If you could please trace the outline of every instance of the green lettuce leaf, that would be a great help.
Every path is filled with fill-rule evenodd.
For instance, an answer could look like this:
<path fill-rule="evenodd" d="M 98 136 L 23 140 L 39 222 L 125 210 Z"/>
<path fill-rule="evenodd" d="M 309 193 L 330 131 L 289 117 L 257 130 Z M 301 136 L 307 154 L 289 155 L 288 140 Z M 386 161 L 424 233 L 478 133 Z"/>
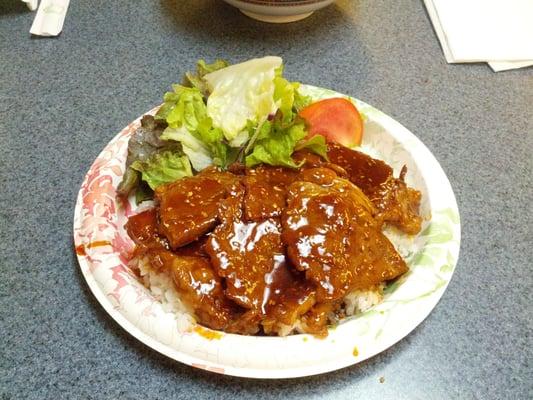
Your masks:
<path fill-rule="evenodd" d="M 161 138 L 165 140 L 173 140 L 181 143 L 185 154 L 189 157 L 194 169 L 199 171 L 213 164 L 225 167 L 228 162 L 229 145 L 225 143 L 222 129 L 214 127 L 211 119 L 207 114 L 207 107 L 198 88 L 189 88 L 179 85 L 173 85 L 173 92 L 165 93 L 165 103 L 158 113 L 160 117 L 164 117 L 168 125 Z"/>
<path fill-rule="evenodd" d="M 203 79 L 204 75 L 218 70 L 229 66 L 229 64 L 226 60 L 218 59 L 212 63 L 207 65 L 204 60 L 200 60 L 197 62 L 196 73 L 188 72 L 185 75 L 185 85 L 197 88 L 206 98 L 208 93 L 208 88 L 206 83 Z"/>
<path fill-rule="evenodd" d="M 283 119 L 284 123 L 290 122 L 301 109 L 312 103 L 312 97 L 303 95 L 299 92 L 300 82 L 290 82 L 282 77 L 283 70 L 283 66 L 280 66 L 276 71 L 276 75 L 274 79 L 275 90 L 274 91 L 274 99 L 280 110 L 283 114 Z"/>
<path fill-rule="evenodd" d="M 166 121 L 169 127 L 176 128 L 183 126 L 190 131 L 195 131 L 200 120 L 207 118 L 207 110 L 202 95 L 198 89 L 194 88 L 190 88 L 180 85 L 172 84 L 173 92 L 164 93 L 164 103 L 156 115 L 156 119 L 162 119 Z"/>
<path fill-rule="evenodd" d="M 313 102 L 311 96 L 302 95 L 298 89 L 300 85 L 299 83 L 294 82 L 295 87 L 294 100 L 293 107 L 297 114 L 301 109 L 302 109 L 309 105 Z"/>
<path fill-rule="evenodd" d="M 210 93 L 207 102 L 207 113 L 212 120 L 214 126 L 220 128 L 228 141 L 233 141 L 246 127 L 249 120 L 258 125 L 271 114 L 275 113 L 278 108 L 274 99 L 276 69 L 283 65 L 280 57 L 263 57 L 265 58 L 254 59 L 227 67 L 205 75 L 204 79 L 207 83 Z"/>
<path fill-rule="evenodd" d="M 136 161 L 131 164 L 131 168 L 140 172 L 143 180 L 149 185 L 152 190 L 163 184 L 172 182 L 187 176 L 192 176 L 192 172 L 190 163 L 188 157 L 179 153 L 170 151 L 162 151 L 164 152 L 154 154 L 146 161 Z"/>
<path fill-rule="evenodd" d="M 230 65 L 228 61 L 221 59 L 216 59 L 213 63 L 209 64 L 208 64 L 203 60 L 202 59 L 197 62 L 197 75 L 202 78 L 207 74 L 229 66 Z"/>
<path fill-rule="evenodd" d="M 225 142 L 222 130 L 214 127 L 211 119 L 208 117 L 201 121 L 197 128 L 197 135 L 206 145 L 210 152 L 214 164 L 219 166 L 226 167 L 230 162 L 229 158 L 230 148 Z"/>
<path fill-rule="evenodd" d="M 276 69 L 276 75 L 274 79 L 274 99 L 279 110 L 282 114 L 284 123 L 288 123 L 294 118 L 293 107 L 295 96 L 295 89 L 299 84 L 294 84 L 285 79 L 282 75 L 283 71 L 283 66 Z"/>
<path fill-rule="evenodd" d="M 324 136 L 320 135 L 315 135 L 309 139 L 303 140 L 296 144 L 295 150 L 300 150 L 305 149 L 310 151 L 320 156 L 326 160 L 329 161 L 327 153 L 328 148 L 325 140 Z"/>
<path fill-rule="evenodd" d="M 163 133 L 161 137 L 165 140 L 172 140 L 180 142 L 184 153 L 188 156 L 193 168 L 197 171 L 199 171 L 213 164 L 213 160 L 210 153 L 209 149 L 204 142 L 199 139 L 183 127 L 177 128 L 172 128 L 168 127 Z"/>
<path fill-rule="evenodd" d="M 302 164 L 296 164 L 291 156 L 295 149 L 295 145 L 307 135 L 304 122 L 298 121 L 294 122 L 288 125 L 282 123 L 282 117 L 279 112 L 273 121 L 266 121 L 258 128 L 258 132 L 250 154 L 246 156 L 245 163 L 247 167 L 252 167 L 261 163 L 264 163 L 275 166 L 281 166 L 291 168 L 298 168 Z"/>

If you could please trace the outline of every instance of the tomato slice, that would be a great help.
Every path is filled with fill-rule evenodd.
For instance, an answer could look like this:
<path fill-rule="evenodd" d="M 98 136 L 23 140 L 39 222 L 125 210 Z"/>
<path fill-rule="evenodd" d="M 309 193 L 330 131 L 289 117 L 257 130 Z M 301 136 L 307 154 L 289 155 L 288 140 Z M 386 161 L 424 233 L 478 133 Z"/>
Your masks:
<path fill-rule="evenodd" d="M 355 105 L 350 101 L 344 98 L 330 98 L 313 103 L 301 110 L 299 114 L 307 123 L 309 132 L 308 137 L 309 138 L 318 134 L 323 135 L 327 141 L 335 142 L 348 147 L 357 146 L 361 144 L 363 132 L 363 121 Z"/>

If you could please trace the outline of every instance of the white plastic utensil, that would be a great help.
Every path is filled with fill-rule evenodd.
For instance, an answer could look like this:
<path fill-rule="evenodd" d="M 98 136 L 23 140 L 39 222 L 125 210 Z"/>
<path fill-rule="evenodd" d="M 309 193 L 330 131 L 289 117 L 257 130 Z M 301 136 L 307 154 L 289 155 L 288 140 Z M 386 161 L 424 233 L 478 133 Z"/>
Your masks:
<path fill-rule="evenodd" d="M 29 33 L 34 35 L 45 36 L 56 36 L 61 32 L 70 0 L 42 0 L 40 4 L 35 18 Z"/>
<path fill-rule="evenodd" d="M 38 4 L 38 0 L 22 0 L 32 12 L 33 11 L 36 9 L 37 9 Z"/>

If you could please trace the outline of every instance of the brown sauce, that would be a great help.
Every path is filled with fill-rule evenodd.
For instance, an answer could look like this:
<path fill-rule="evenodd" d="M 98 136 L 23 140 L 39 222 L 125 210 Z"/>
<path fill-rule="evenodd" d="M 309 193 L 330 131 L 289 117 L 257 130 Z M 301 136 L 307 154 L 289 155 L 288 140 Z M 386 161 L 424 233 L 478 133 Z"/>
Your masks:
<path fill-rule="evenodd" d="M 147 257 L 152 267 L 170 274 L 183 301 L 190 309 L 200 324 L 213 329 L 242 334 L 285 335 L 294 329 L 325 337 L 330 321 L 343 317 L 343 298 L 353 290 L 368 290 L 404 274 L 409 268 L 382 231 L 383 224 L 391 223 L 408 233 L 417 233 L 421 227 L 418 212 L 420 193 L 403 183 L 404 172 L 397 180 L 388 165 L 362 153 L 331 144 L 328 163 L 315 155 L 300 151 L 294 158 L 307 162 L 299 171 L 267 166 L 248 169 L 239 164 L 224 172 L 211 167 L 195 176 L 160 187 L 156 190 L 157 207 L 131 217 L 126 225 L 126 230 L 137 246 L 136 255 Z M 198 333 L 212 339 L 211 331 L 198 327 Z"/>
<path fill-rule="evenodd" d="M 108 246 L 112 246 L 112 242 L 105 240 L 101 240 L 103 241 L 96 241 L 90 242 L 86 245 L 81 244 L 75 247 L 76 254 L 81 256 L 85 256 L 87 254 L 85 249 L 89 249 L 99 247 Z"/>

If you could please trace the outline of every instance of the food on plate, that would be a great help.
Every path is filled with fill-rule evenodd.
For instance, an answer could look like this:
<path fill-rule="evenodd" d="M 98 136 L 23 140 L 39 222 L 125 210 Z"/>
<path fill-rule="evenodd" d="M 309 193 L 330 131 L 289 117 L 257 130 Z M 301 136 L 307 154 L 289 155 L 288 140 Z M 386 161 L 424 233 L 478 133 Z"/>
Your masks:
<path fill-rule="evenodd" d="M 361 143 L 363 126 L 356 106 L 347 99 L 331 99 L 315 102 L 301 93 L 298 84 L 287 81 L 282 74 L 282 61 L 277 57 L 266 57 L 232 65 L 219 60 L 210 65 L 199 61 L 196 73 L 186 73 L 186 85 L 174 85 L 155 117 L 145 116 L 140 127 L 130 139 L 125 174 L 118 191 L 122 196 L 135 195 L 143 210 L 130 217 L 124 228 L 136 245 L 131 264 L 138 269 L 149 289 L 162 295 L 162 300 L 175 296 L 179 311 L 184 312 L 206 327 L 238 334 L 286 335 L 299 332 L 325 336 L 328 327 L 344 317 L 366 309 L 380 301 L 385 284 L 408 272 L 408 266 L 383 231 L 387 225 L 407 234 L 419 233 L 422 221 L 418 212 L 422 195 L 405 184 L 406 167 L 395 177 L 392 168 L 382 161 L 349 147 Z"/>

